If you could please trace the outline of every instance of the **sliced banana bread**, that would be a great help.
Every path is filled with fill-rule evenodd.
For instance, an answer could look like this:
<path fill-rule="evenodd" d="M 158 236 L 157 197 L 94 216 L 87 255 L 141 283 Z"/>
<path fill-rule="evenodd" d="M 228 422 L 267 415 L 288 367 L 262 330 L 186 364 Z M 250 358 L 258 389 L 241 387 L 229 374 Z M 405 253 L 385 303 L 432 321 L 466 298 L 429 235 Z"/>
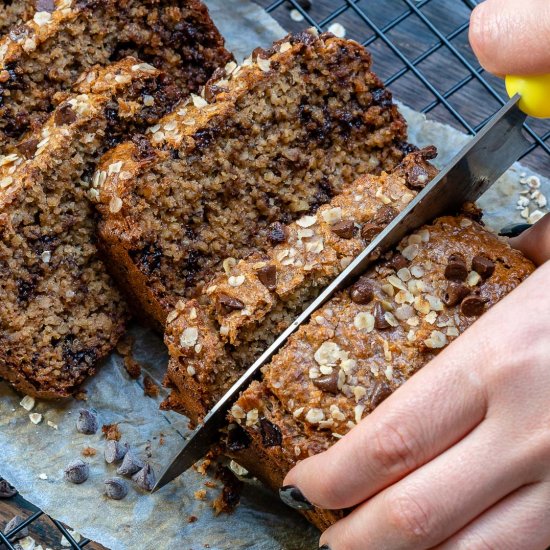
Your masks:
<path fill-rule="evenodd" d="M 179 96 L 158 70 L 132 57 L 102 69 L 91 69 L 77 84 L 78 93 L 67 98 L 59 105 L 42 127 L 26 137 L 10 155 L 0 156 L 0 375 L 20 390 L 32 395 L 48 398 L 67 396 L 94 371 L 97 361 L 112 349 L 122 332 L 127 315 L 125 303 L 113 285 L 98 255 L 92 206 L 86 195 L 94 192 L 91 180 L 97 160 L 110 144 L 137 131 L 142 131 L 170 109 Z"/>
<path fill-rule="evenodd" d="M 351 184 L 344 185 L 340 194 L 313 214 L 304 216 L 288 226 L 279 225 L 277 229 L 277 244 L 262 252 L 257 252 L 238 262 L 232 257 L 223 262 L 224 269 L 210 280 L 202 295 L 194 299 L 179 302 L 169 316 L 164 338 L 171 355 L 165 383 L 174 390 L 163 406 L 184 413 L 195 421 L 205 414 L 238 377 L 298 315 L 309 301 L 319 293 L 415 195 L 437 172 L 426 160 L 435 157 L 435 148 L 431 147 L 408 155 L 390 174 L 363 177 Z"/>
<path fill-rule="evenodd" d="M 57 92 L 68 91 L 79 75 L 94 64 L 105 64 L 132 55 L 150 63 L 168 73 L 185 93 L 198 90 L 207 80 L 218 66 L 223 66 L 232 57 L 224 48 L 222 39 L 210 18 L 206 8 L 199 0 L 127 0 L 120 2 L 113 0 L 53 0 L 39 2 L 38 11 L 24 24 L 15 26 L 0 41 L 0 140 L 11 145 L 35 122 L 39 124 L 53 107 Z"/>
<path fill-rule="evenodd" d="M 6 32 L 14 25 L 24 22 L 34 14 L 35 10 L 36 2 L 41 5 L 47 2 L 53 6 L 53 0 L 0 0 L 0 36 Z"/>
<path fill-rule="evenodd" d="M 263 380 L 252 384 L 231 409 L 231 421 L 235 423 L 229 433 L 227 448 L 237 461 L 276 490 L 280 487 L 287 472 L 300 460 L 325 450 L 345 434 L 389 395 L 471 325 L 478 317 L 521 283 L 534 269 L 533 265 L 504 241 L 467 217 L 443 217 L 404 239 L 393 253 L 389 254 L 346 291 L 340 293 L 317 312 L 309 323 L 300 328 L 263 372 Z M 343 512 L 316 509 L 305 514 L 319 529 L 324 529 L 341 517 Z"/>
<path fill-rule="evenodd" d="M 279 238 L 276 222 L 287 223 L 319 208 L 357 175 L 394 168 L 407 149 L 405 124 L 380 80 L 370 70 L 371 56 L 357 43 L 306 31 L 276 43 L 269 51 L 258 50 L 238 68 L 233 62 L 215 74 L 200 96 L 195 96 L 150 130 L 152 148 L 142 151 L 138 143 L 126 143 L 108 154 L 102 164 L 100 203 L 102 243 L 123 286 L 133 292 L 135 301 L 162 325 L 179 298 L 197 295 L 206 280 L 227 257 L 241 258 Z M 111 163 L 123 163 L 125 178 L 108 173 Z M 120 201 L 121 208 L 111 208 Z"/>

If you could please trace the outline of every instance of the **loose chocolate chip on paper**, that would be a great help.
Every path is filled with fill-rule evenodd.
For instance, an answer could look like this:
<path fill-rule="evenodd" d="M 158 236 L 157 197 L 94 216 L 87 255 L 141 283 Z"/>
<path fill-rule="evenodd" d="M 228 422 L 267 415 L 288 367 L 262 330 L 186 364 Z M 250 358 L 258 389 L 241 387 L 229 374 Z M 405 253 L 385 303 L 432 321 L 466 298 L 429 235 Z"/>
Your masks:
<path fill-rule="evenodd" d="M 155 475 L 153 470 L 149 464 L 145 464 L 145 466 L 134 475 L 133 475 L 132 479 L 136 484 L 140 488 L 146 491 L 151 491 L 155 484 L 156 480 Z"/>
<path fill-rule="evenodd" d="M 89 475 L 89 465 L 84 461 L 80 459 L 76 459 L 67 466 L 64 471 L 64 476 L 65 480 L 71 483 L 76 484 L 82 484 L 88 479 Z"/>
<path fill-rule="evenodd" d="M 104 453 L 105 461 L 110 464 L 115 463 L 122 461 L 128 450 L 128 444 L 122 444 L 116 440 L 107 440 L 105 444 L 105 448 Z"/>
<path fill-rule="evenodd" d="M 90 409 L 79 409 L 79 415 L 76 422 L 76 427 L 78 432 L 89 435 L 93 435 L 97 432 L 99 427 L 98 423 L 97 414 L 94 410 Z"/>
<path fill-rule="evenodd" d="M 128 492 L 128 485 L 123 479 L 119 478 L 113 478 L 104 481 L 105 488 L 104 489 L 105 495 L 109 498 L 115 500 L 121 500 L 127 496 Z"/>
<path fill-rule="evenodd" d="M 10 498 L 16 495 L 17 494 L 17 490 L 13 487 L 5 480 L 1 478 L 0 479 L 0 498 Z"/>
<path fill-rule="evenodd" d="M 133 450 L 129 450 L 126 454 L 121 464 L 117 470 L 117 475 L 130 476 L 136 473 L 140 470 L 145 466 L 144 462 L 137 456 Z"/>

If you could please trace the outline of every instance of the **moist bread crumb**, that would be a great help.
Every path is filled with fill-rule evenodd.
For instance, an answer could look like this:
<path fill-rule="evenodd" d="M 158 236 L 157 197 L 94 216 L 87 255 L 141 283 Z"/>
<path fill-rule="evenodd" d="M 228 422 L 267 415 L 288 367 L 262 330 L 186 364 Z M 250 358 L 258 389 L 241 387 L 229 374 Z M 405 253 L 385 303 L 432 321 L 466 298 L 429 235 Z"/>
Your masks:
<path fill-rule="evenodd" d="M 28 130 L 41 123 L 59 100 L 58 93 L 66 93 L 80 74 L 95 64 L 105 65 L 128 56 L 140 58 L 169 74 L 184 95 L 198 90 L 208 79 L 217 67 L 225 65 L 232 57 L 224 48 L 224 42 L 210 18 L 206 7 L 199 0 L 126 0 L 122 2 L 114 0 L 39 0 L 37 11 L 24 23 L 12 27 L 0 41 L 0 141 L 6 148 L 13 144 Z"/>
<path fill-rule="evenodd" d="M 92 177 L 97 160 L 110 144 L 129 134 L 142 131 L 165 113 L 179 97 L 159 70 L 134 58 L 129 58 L 104 68 L 92 68 L 77 84 L 78 93 L 66 98 L 43 125 L 16 146 L 13 153 L 0 157 L 0 375 L 25 394 L 46 398 L 68 397 L 95 369 L 98 361 L 112 350 L 123 331 L 128 314 L 125 303 L 106 271 L 97 251 L 93 208 L 87 197 L 95 192 Z M 145 96 L 154 98 L 158 105 L 152 111 L 144 102 Z M 112 116 L 112 106 L 118 107 L 118 116 Z"/>
<path fill-rule="evenodd" d="M 275 490 L 280 487 L 286 474 L 299 460 L 324 451 L 344 435 L 409 378 L 470 326 L 476 319 L 520 284 L 534 269 L 533 264 L 498 237 L 466 216 L 441 218 L 406 237 L 397 248 L 372 267 L 355 285 L 335 296 L 292 336 L 284 347 L 264 369 L 262 381 L 252 383 L 231 409 L 230 420 L 234 423 L 226 447 L 228 454 Z M 344 512 L 315 509 L 303 514 L 322 530 L 341 518 Z M 369 298 L 358 299 L 357 285 L 370 288 Z M 465 272 L 447 267 L 458 263 L 466 267 Z M 473 270 L 473 265 L 484 266 L 483 275 Z"/>
<path fill-rule="evenodd" d="M 358 175 L 392 169 L 408 150 L 405 123 L 379 79 L 370 71 L 371 57 L 357 42 L 306 32 L 284 38 L 268 50 L 258 50 L 239 67 L 233 62 L 216 72 L 201 94 L 191 98 L 149 131 L 149 140 L 123 144 L 107 154 L 99 169 L 102 182 L 98 207 L 101 215 L 100 232 L 103 247 L 122 287 L 131 290 L 133 300 L 161 326 L 179 299 L 199 294 L 205 282 L 228 257 L 241 258 L 279 239 L 278 223 L 286 224 L 318 209 Z M 126 179 L 107 172 L 112 163 L 123 163 Z M 109 208 L 114 200 L 121 208 Z"/>

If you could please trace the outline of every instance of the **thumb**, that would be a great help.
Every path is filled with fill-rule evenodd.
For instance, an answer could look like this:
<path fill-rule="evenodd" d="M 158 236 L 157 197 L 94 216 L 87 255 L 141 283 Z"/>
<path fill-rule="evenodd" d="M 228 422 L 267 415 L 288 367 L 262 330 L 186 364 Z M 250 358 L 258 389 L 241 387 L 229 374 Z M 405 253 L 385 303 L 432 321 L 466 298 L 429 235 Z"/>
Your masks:
<path fill-rule="evenodd" d="M 486 0 L 475 8 L 472 14 L 469 35 L 471 45 L 481 64 L 489 72 L 500 75 L 513 75 L 538 74 L 550 72 L 550 2 L 546 0 Z"/>
<path fill-rule="evenodd" d="M 546 214 L 546 216 L 540 220 L 530 228 L 517 237 L 510 239 L 510 245 L 522 252 L 537 265 L 541 265 L 550 259 L 550 214 Z"/>

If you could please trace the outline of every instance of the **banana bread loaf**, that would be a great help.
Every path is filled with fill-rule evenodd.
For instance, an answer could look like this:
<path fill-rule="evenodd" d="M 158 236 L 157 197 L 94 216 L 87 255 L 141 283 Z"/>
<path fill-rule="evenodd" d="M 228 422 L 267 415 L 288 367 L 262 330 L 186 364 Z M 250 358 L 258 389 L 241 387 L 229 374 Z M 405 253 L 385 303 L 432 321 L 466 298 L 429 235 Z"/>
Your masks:
<path fill-rule="evenodd" d="M 68 91 L 79 75 L 94 64 L 107 64 L 127 56 L 135 56 L 152 64 L 171 76 L 184 92 L 197 91 L 207 80 L 218 66 L 224 66 L 232 56 L 223 48 L 223 40 L 209 17 L 206 7 L 198 0 L 64 0 L 40 0 L 32 18 L 24 24 L 15 26 L 0 40 L 0 141 L 12 145 L 34 122 L 39 124 L 53 107 L 57 92 Z"/>
<path fill-rule="evenodd" d="M 186 302 L 180 301 L 169 317 L 164 338 L 171 356 L 165 382 L 173 391 L 162 407 L 183 412 L 195 421 L 205 414 L 242 373 L 294 319 L 310 300 L 326 286 L 415 195 L 437 172 L 426 160 L 435 157 L 435 148 L 431 147 L 408 155 L 390 174 L 362 177 L 352 184 L 344 185 L 340 194 L 314 214 L 304 216 L 288 226 L 279 225 L 277 244 L 263 252 L 256 252 L 244 260 L 227 259 L 222 263 L 225 269 L 210 280 L 202 295 Z M 189 338 L 196 333 L 196 342 Z"/>
<path fill-rule="evenodd" d="M 14 25 L 23 23 L 33 15 L 35 11 L 35 1 L 38 1 L 39 5 L 45 1 L 43 0 L 0 0 L 0 36 L 9 30 Z"/>
<path fill-rule="evenodd" d="M 389 395 L 471 325 L 480 315 L 510 292 L 533 271 L 534 266 L 505 242 L 467 217 L 443 217 L 404 239 L 394 252 L 390 253 L 346 291 L 340 293 L 317 312 L 309 323 L 300 328 L 264 370 L 262 382 L 253 382 L 231 409 L 231 426 L 227 443 L 228 452 L 243 466 L 276 490 L 280 487 L 287 472 L 300 460 L 325 450 L 345 434 Z M 304 515 L 321 529 L 325 529 L 344 513 L 316 509 Z"/>
<path fill-rule="evenodd" d="M 315 210 L 343 188 L 356 174 L 375 173 L 395 167 L 407 149 L 405 124 L 379 79 L 370 71 L 371 57 L 358 43 L 306 32 L 285 38 L 267 51 L 258 50 L 238 68 L 233 62 L 217 72 L 199 96 L 195 96 L 150 130 L 152 148 L 141 152 L 139 144 L 125 143 L 107 155 L 99 170 L 107 175 L 100 192 L 101 241 L 123 286 L 133 291 L 133 300 L 162 325 L 179 298 L 196 295 L 225 257 L 241 258 L 279 236 L 269 225 L 277 221 L 287 223 Z M 121 161 L 128 178 L 107 174 L 109 165 Z M 114 212 L 108 205 L 120 199 L 122 207 Z"/>
<path fill-rule="evenodd" d="M 0 375 L 24 393 L 46 398 L 66 397 L 94 370 L 96 363 L 112 349 L 123 330 L 127 314 L 124 302 L 106 272 L 97 250 L 92 206 L 86 195 L 95 193 L 92 177 L 97 160 L 110 144 L 135 131 L 142 131 L 170 109 L 179 96 L 174 88 L 156 68 L 130 57 L 103 69 L 91 69 L 77 84 L 78 94 L 67 97 L 56 109 L 42 127 L 26 137 L 11 154 L 0 156 Z"/>

